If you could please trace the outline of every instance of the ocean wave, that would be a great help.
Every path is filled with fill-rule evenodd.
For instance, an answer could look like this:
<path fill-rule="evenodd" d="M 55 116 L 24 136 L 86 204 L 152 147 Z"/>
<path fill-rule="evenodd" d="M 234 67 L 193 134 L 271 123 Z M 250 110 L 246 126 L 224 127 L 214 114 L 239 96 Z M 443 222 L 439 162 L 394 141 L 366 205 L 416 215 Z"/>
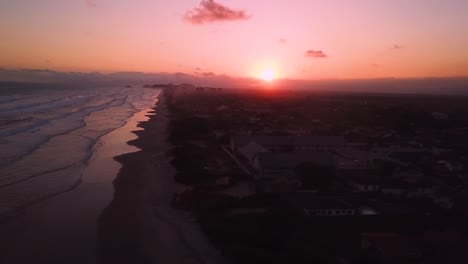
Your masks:
<path fill-rule="evenodd" d="M 153 106 L 160 91 L 152 89 L 138 88 L 131 89 L 118 87 L 116 88 L 100 88 L 93 90 L 89 89 L 81 91 L 69 90 L 52 93 L 48 95 L 37 95 L 36 98 L 30 94 L 9 96 L 17 101 L 6 102 L 5 97 L 0 98 L 0 109 L 10 109 L 8 114 L 0 110 L 0 185 L 0 215 L 3 210 L 9 211 L 22 206 L 26 206 L 32 202 L 66 191 L 76 185 L 92 157 L 101 137 L 126 124 L 132 115 Z"/>
<path fill-rule="evenodd" d="M 10 119 L 6 118 L 0 119 L 0 144 L 3 150 L 0 154 L 0 168 L 17 161 L 31 154 L 56 136 L 64 135 L 81 129 L 81 134 L 92 138 L 96 138 L 124 124 L 126 119 L 141 108 L 150 105 L 154 97 L 148 96 L 148 91 L 137 89 L 107 88 L 109 89 L 97 89 L 93 92 L 88 90 L 76 95 L 76 91 L 66 91 L 70 93 L 57 93 L 64 98 L 54 99 L 54 104 L 46 106 L 38 102 L 31 104 L 27 107 L 23 105 L 21 109 L 35 112 L 39 110 L 43 112 L 32 115 L 18 110 L 21 108 L 15 108 L 6 114 L 20 114 Z M 52 101 L 40 99 L 43 103 Z M 104 113 L 112 107 L 111 113 Z M 0 116 L 4 117 L 6 115 L 3 111 Z M 91 114 L 94 118 L 88 118 Z"/>

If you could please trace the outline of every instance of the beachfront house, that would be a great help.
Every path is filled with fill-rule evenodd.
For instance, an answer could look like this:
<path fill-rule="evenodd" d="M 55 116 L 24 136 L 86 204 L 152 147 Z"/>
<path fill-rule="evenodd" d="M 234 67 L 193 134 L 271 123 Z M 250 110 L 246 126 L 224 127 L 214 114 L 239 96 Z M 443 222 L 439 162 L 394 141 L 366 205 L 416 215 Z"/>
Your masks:
<path fill-rule="evenodd" d="M 350 148 L 339 148 L 335 150 L 334 156 L 336 160 L 337 164 L 337 169 L 342 170 L 361 170 L 368 169 L 374 167 L 374 160 L 378 157 L 372 154 L 372 153 L 349 147 Z"/>
<path fill-rule="evenodd" d="M 261 153 L 254 158 L 254 167 L 258 168 L 259 172 L 256 178 L 273 178 L 284 175 L 294 175 L 296 169 L 300 164 L 309 163 L 324 167 L 335 167 L 335 162 L 331 155 L 324 152 L 316 151 L 294 151 L 290 152 L 269 152 Z"/>
<path fill-rule="evenodd" d="M 351 216 L 359 214 L 359 207 L 343 198 L 324 196 L 309 192 L 296 192 L 294 193 L 287 194 L 282 197 L 283 202 L 283 206 L 285 206 L 286 210 L 296 214 L 301 214 L 306 217 L 316 217 Z"/>
<path fill-rule="evenodd" d="M 238 153 L 241 154 L 251 165 L 255 165 L 254 160 L 260 153 L 264 153 L 269 151 L 268 150 L 259 144 L 253 141 L 252 141 L 248 143 L 240 147 L 239 146 Z M 257 169 L 259 169 L 260 168 L 253 166 Z"/>
<path fill-rule="evenodd" d="M 379 184 L 373 180 L 362 178 L 360 179 L 354 179 L 350 181 L 350 183 L 353 188 L 355 192 L 378 192 L 380 189 L 380 184 Z"/>
<path fill-rule="evenodd" d="M 259 145 L 270 151 L 289 151 L 293 150 L 300 151 L 329 150 L 334 150 L 346 147 L 346 142 L 344 138 L 340 136 L 320 136 L 312 135 L 290 136 L 261 135 L 260 135 L 239 135 L 231 137 L 231 148 L 233 151 L 237 151 L 243 146 L 251 142 L 254 142 Z"/>

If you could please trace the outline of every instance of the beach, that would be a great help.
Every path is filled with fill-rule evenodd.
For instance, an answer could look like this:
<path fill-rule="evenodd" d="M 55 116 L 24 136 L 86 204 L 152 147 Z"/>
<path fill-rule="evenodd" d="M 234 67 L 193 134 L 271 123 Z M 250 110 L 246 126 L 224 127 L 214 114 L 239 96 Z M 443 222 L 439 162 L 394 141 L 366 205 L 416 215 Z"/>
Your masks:
<path fill-rule="evenodd" d="M 164 96 L 161 95 L 154 109 L 154 115 L 150 116 L 149 120 L 139 125 L 145 129 L 136 132 L 138 138 L 128 143 L 141 149 L 141 151 L 116 157 L 116 160 L 123 164 L 119 174 L 114 182 L 115 191 L 113 200 L 103 212 L 99 220 L 98 247 L 99 262 L 104 263 L 223 263 L 222 257 L 213 246 L 205 237 L 189 213 L 173 209 L 171 205 L 177 185 L 174 179 L 174 170 L 169 163 L 170 159 L 167 154 L 170 148 L 167 137 L 168 112 Z"/>
<path fill-rule="evenodd" d="M 2 202 L 17 201 L 19 197 L 31 197 L 28 202 L 18 207 L 14 210 L 9 209 L 9 215 L 0 219 L 2 224 L 0 230 L 0 263 L 96 263 L 96 245 L 98 229 L 97 220 L 99 216 L 112 199 L 114 190 L 113 182 L 122 165 L 114 160 L 113 156 L 139 151 L 137 147 L 129 145 L 126 142 L 137 137 L 133 131 L 141 129 L 137 126 L 140 122 L 148 119 L 148 113 L 152 111 L 151 106 L 146 107 L 142 104 L 141 109 L 124 120 L 123 125 L 109 132 L 98 139 L 91 151 L 92 155 L 89 160 L 81 166 L 76 168 L 76 173 L 65 172 L 60 170 L 53 174 L 33 178 L 25 182 L 21 186 L 11 185 L 2 189 Z M 100 116 L 88 116 L 86 120 L 89 129 L 84 131 L 92 131 L 99 123 L 101 128 L 106 126 L 102 122 L 109 122 L 120 108 L 103 109 L 107 113 Z M 52 163 L 58 157 L 54 155 L 45 156 L 48 160 L 45 165 Z M 43 192 L 47 189 L 58 190 L 55 192 Z M 62 152 L 60 156 L 70 156 L 67 152 Z M 69 147 L 74 142 L 65 142 Z M 155 97 L 151 105 L 154 105 Z M 42 196 L 36 195 L 41 192 Z"/>
<path fill-rule="evenodd" d="M 223 263 L 214 247 L 205 238 L 189 213 L 175 210 L 170 206 L 177 186 L 174 180 L 174 169 L 169 165 L 170 157 L 166 154 L 170 147 L 167 141 L 167 132 L 168 116 L 164 98 L 160 92 L 154 107 L 138 106 L 142 109 L 132 115 L 124 125 L 101 137 L 93 149 L 93 154 L 82 173 L 81 177 L 68 188 L 36 200 L 12 212 L 8 218 L 2 218 L 2 227 L 0 231 L 0 263 L 189 263 Z M 48 180 L 43 185 L 49 186 L 64 179 L 61 173 L 56 175 L 56 181 Z M 38 177 L 33 180 L 41 183 L 42 177 Z"/>

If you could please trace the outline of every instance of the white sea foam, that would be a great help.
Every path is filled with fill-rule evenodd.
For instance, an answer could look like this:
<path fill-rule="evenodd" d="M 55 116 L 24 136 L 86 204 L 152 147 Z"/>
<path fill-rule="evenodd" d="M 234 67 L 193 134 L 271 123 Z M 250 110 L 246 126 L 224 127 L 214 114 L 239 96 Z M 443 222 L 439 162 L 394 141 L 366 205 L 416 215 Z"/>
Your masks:
<path fill-rule="evenodd" d="M 113 87 L 77 90 L 68 90 L 32 91 L 20 94 L 10 94 L 0 96 L 0 196 L 7 207 L 20 206 L 24 203 L 36 199 L 39 195 L 35 186 L 41 186 L 40 195 L 45 196 L 65 190 L 75 183 L 92 155 L 93 147 L 100 137 L 124 125 L 131 116 L 135 113 L 153 106 L 160 91 L 154 89 Z M 53 176 L 54 180 L 52 185 L 48 179 Z"/>

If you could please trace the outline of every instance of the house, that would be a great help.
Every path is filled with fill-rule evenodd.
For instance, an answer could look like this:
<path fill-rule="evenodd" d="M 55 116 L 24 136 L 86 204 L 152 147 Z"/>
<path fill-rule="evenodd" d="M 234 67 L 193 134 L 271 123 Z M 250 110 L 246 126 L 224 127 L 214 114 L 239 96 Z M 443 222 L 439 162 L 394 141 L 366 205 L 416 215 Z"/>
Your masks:
<path fill-rule="evenodd" d="M 227 111 L 231 110 L 231 108 L 225 105 L 222 105 L 218 107 L 217 106 L 216 111 L 221 112 Z"/>
<path fill-rule="evenodd" d="M 383 185 L 385 186 L 381 187 L 381 191 L 383 194 L 390 195 L 394 197 L 399 198 L 403 197 L 406 191 L 402 186 L 398 185 Z"/>
<path fill-rule="evenodd" d="M 302 136 L 297 136 L 293 137 L 293 145 L 296 150 L 304 151 L 313 150 L 334 150 L 338 148 L 344 148 L 347 143 L 343 136 L 328 136 L 306 135 Z"/>
<path fill-rule="evenodd" d="M 375 192 L 380 191 L 381 186 L 380 182 L 380 178 L 375 170 L 363 169 L 348 169 L 344 170 L 339 170 L 338 175 L 347 182 L 354 192 Z"/>
<path fill-rule="evenodd" d="M 427 197 L 432 198 L 434 195 L 436 191 L 435 187 L 429 186 L 422 186 L 410 188 L 406 188 L 399 186 L 386 186 L 381 188 L 381 192 L 384 194 L 390 195 L 396 198 L 400 198 L 404 197 L 411 198 L 416 198 Z"/>
<path fill-rule="evenodd" d="M 384 199 L 377 198 L 373 198 L 369 199 L 364 196 L 360 202 L 370 207 L 376 211 L 379 215 L 386 216 L 412 216 L 421 215 L 421 213 L 425 213 L 429 211 L 426 209 L 433 209 L 433 207 L 427 208 L 419 207 L 415 207 L 414 204 L 410 203 L 406 201 L 390 199 L 386 199 L 382 197 Z"/>
<path fill-rule="evenodd" d="M 259 145 L 271 151 L 277 151 L 287 146 L 292 146 L 291 138 L 287 136 L 276 136 L 264 135 L 260 136 L 246 135 L 238 135 L 231 138 L 231 149 L 236 152 L 238 152 L 240 148 L 246 145 L 251 142 L 254 142 Z"/>
<path fill-rule="evenodd" d="M 398 167 L 394 173 L 393 174 L 393 178 L 398 179 L 400 179 L 406 182 L 416 182 L 420 181 L 424 179 L 424 173 L 418 167 L 412 166 L 408 166 L 410 167 Z"/>
<path fill-rule="evenodd" d="M 257 180 L 255 183 L 255 186 L 258 193 L 288 193 L 297 191 L 302 185 L 301 181 L 293 175 L 283 176 L 279 176 L 275 178 Z"/>
<path fill-rule="evenodd" d="M 273 178 L 279 176 L 283 176 L 294 175 L 297 167 L 301 164 L 306 163 L 310 163 L 325 167 L 335 167 L 335 162 L 332 156 L 326 152 L 316 151 L 294 151 L 290 152 L 270 152 L 260 153 L 254 160 L 254 167 L 258 168 L 259 172 L 256 178 Z"/>
<path fill-rule="evenodd" d="M 284 204 L 292 213 L 301 214 L 306 217 L 345 216 L 350 216 L 359 214 L 360 211 L 358 206 L 348 201 L 348 199 L 341 197 L 324 196 L 309 192 L 296 192 L 294 193 L 285 194 L 282 198 Z"/>
<path fill-rule="evenodd" d="M 356 213 L 356 209 L 352 208 L 348 208 L 341 206 L 335 206 L 327 205 L 329 206 L 317 208 L 319 207 L 309 208 L 304 208 L 304 211 L 305 215 L 309 217 L 314 216 L 344 216 L 355 215 Z"/>
<path fill-rule="evenodd" d="M 253 167 L 257 169 L 257 172 L 254 176 L 256 187 L 259 192 L 268 193 L 282 193 L 295 191 L 303 186 L 302 179 L 295 173 L 299 165 L 306 163 L 316 164 L 320 166 L 333 168 L 334 162 L 331 156 L 326 153 L 312 152 L 263 152 L 265 153 L 260 153 L 253 159 Z"/>
<path fill-rule="evenodd" d="M 216 192 L 220 194 L 231 197 L 241 199 L 247 197 L 253 196 L 256 193 L 254 188 L 250 182 L 240 182 L 232 186 Z"/>
<path fill-rule="evenodd" d="M 410 198 L 430 197 L 432 197 L 436 192 L 436 187 L 430 184 L 426 183 L 419 183 L 414 186 L 410 186 L 410 188 L 408 188 L 407 197 Z"/>
<path fill-rule="evenodd" d="M 419 149 L 401 148 L 396 150 L 389 153 L 388 157 L 392 160 L 403 165 L 417 164 L 431 160 L 433 158 L 433 154 L 431 150 Z"/>
<path fill-rule="evenodd" d="M 440 121 L 444 121 L 448 120 L 449 116 L 447 114 L 439 112 L 434 112 L 430 115 L 432 115 L 433 119 Z"/>
<path fill-rule="evenodd" d="M 378 263 L 421 263 L 423 254 L 423 238 L 418 236 L 412 236 L 389 232 L 378 232 L 374 233 L 361 233 L 361 248 L 364 253 L 368 253 L 370 252 L 377 253 L 379 258 L 384 261 Z"/>
<path fill-rule="evenodd" d="M 251 142 L 254 142 L 262 146 L 270 151 L 276 151 L 295 150 L 299 151 L 322 150 L 334 150 L 337 148 L 342 148 L 346 146 L 346 142 L 344 138 L 340 136 L 318 136 L 312 135 L 290 136 L 262 135 L 238 135 L 231 138 L 231 147 L 233 151 L 237 151 L 241 147 Z"/>
<path fill-rule="evenodd" d="M 244 216 L 261 215 L 265 214 L 270 210 L 267 208 L 260 207 L 258 208 L 233 208 L 229 209 L 226 211 L 226 215 L 230 217 L 237 216 Z"/>
<path fill-rule="evenodd" d="M 450 172 L 459 172 L 463 170 L 463 166 L 461 163 L 454 161 L 439 160 L 439 161 L 435 162 L 439 165 L 445 167 L 446 170 Z"/>
<path fill-rule="evenodd" d="M 377 179 L 364 175 L 363 176 L 354 178 L 349 180 L 349 184 L 352 186 L 355 192 L 379 192 L 381 187 Z"/>
<path fill-rule="evenodd" d="M 239 153 L 240 154 L 248 160 L 251 165 L 254 165 L 254 160 L 260 153 L 264 153 L 269 151 L 268 150 L 262 146 L 253 141 L 248 143 L 247 144 L 240 147 L 238 151 Z M 260 168 L 255 168 L 258 169 Z"/>
<path fill-rule="evenodd" d="M 364 151 L 354 148 L 340 148 L 335 151 L 334 155 L 337 165 L 337 169 L 342 169 L 346 170 L 351 169 L 367 169 L 373 167 L 374 163 L 375 156 L 368 152 Z"/>

